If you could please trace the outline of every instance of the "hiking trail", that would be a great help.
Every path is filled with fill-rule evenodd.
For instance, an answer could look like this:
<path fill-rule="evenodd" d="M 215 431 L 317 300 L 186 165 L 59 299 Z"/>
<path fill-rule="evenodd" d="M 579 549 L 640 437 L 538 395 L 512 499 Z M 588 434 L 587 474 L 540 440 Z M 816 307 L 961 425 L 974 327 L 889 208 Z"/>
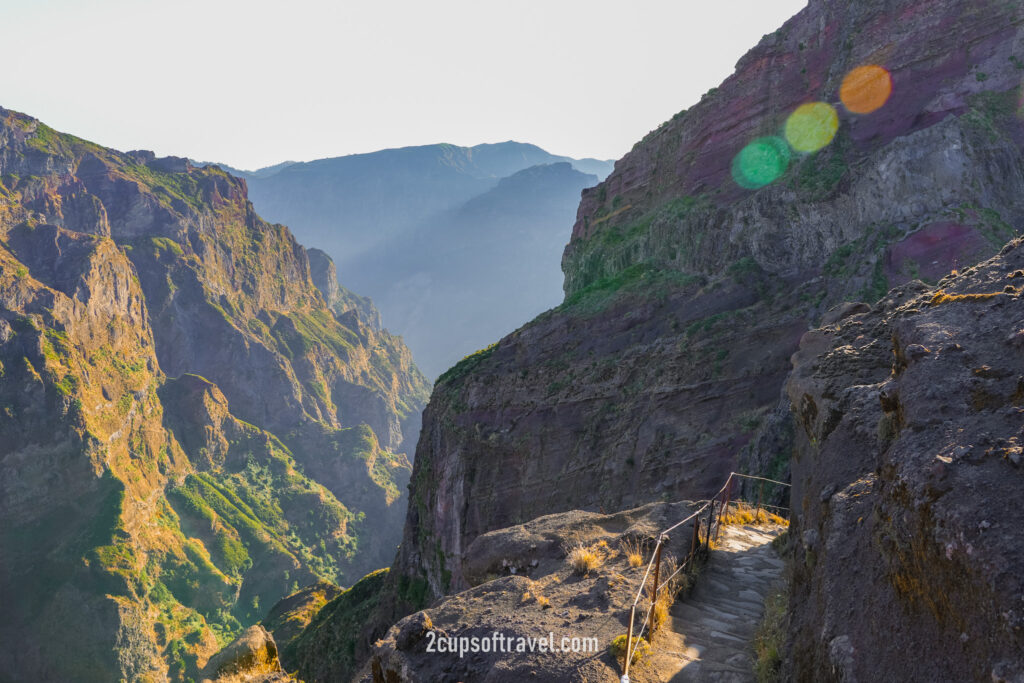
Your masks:
<path fill-rule="evenodd" d="M 763 614 L 765 598 L 781 583 L 784 563 L 772 546 L 772 541 L 786 529 L 783 525 L 722 525 L 718 540 L 689 597 L 677 600 L 671 609 L 669 621 L 653 639 L 650 669 L 658 674 L 655 680 L 667 683 L 709 682 L 714 683 L 747 683 L 755 681 L 753 645 L 754 634 Z"/>

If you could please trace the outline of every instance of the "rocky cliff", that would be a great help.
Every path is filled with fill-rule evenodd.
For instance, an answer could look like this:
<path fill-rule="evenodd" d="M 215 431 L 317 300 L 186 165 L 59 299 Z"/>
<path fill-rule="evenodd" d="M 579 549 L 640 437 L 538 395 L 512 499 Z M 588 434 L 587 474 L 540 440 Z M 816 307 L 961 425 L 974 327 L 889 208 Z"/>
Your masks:
<path fill-rule="evenodd" d="M 330 266 L 319 262 L 315 287 L 307 253 L 284 227 L 263 222 L 247 199 L 245 182 L 214 167 L 195 169 L 185 159 L 155 158 L 150 152 L 119 153 L 56 131 L 27 116 L 0 108 L 0 572 L 5 615 L 0 631 L 5 672 L 13 680 L 182 680 L 195 677 L 206 659 L 290 590 L 321 578 L 344 583 L 392 560 L 411 466 L 403 447 L 414 440 L 427 386 L 402 343 L 328 287 Z"/>
<path fill-rule="evenodd" d="M 563 260 L 565 303 L 451 369 L 435 385 L 418 445 L 404 539 L 391 578 L 399 614 L 469 585 L 462 568 L 473 539 L 486 532 L 571 508 L 612 511 L 657 500 L 705 498 L 734 467 L 786 477 L 795 431 L 783 389 L 800 338 L 830 307 L 845 300 L 877 301 L 892 286 L 918 278 L 932 281 L 993 254 L 1023 225 L 1024 131 L 1019 109 L 1024 65 L 1024 11 L 1017 3 L 880 0 L 854 3 L 816 0 L 740 60 L 735 74 L 690 110 L 675 116 L 635 146 L 603 184 L 585 192 Z M 736 161 L 747 144 L 789 127 L 789 115 L 810 100 L 834 115 L 832 134 L 819 152 L 803 153 L 786 148 L 777 179 L 755 190 L 736 173 Z M 881 64 L 890 76 L 891 98 L 871 114 L 840 104 L 840 87 L 852 69 Z"/>
<path fill-rule="evenodd" d="M 798 424 L 793 467 L 794 537 L 797 541 L 792 582 L 789 681 L 945 680 L 1024 681 L 1024 547 L 1020 532 L 1024 519 L 1019 497 L 1024 465 L 1021 440 L 1024 391 L 1021 358 L 1024 347 L 1024 244 L 1011 241 L 1000 256 L 940 281 L 934 289 L 916 281 L 893 290 L 875 306 L 849 305 L 831 315 L 827 325 L 803 335 L 787 390 Z"/>

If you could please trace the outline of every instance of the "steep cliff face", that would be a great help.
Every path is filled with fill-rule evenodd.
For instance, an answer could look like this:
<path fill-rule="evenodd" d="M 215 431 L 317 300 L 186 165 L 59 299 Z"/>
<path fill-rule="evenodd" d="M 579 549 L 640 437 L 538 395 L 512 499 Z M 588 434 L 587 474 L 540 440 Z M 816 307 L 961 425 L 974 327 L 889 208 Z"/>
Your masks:
<path fill-rule="evenodd" d="M 415 432 L 427 385 L 399 340 L 337 304 L 333 312 L 311 278 L 309 258 L 285 227 L 262 222 L 246 199 L 245 183 L 215 168 L 193 169 L 184 159 L 156 159 L 148 152 L 118 153 L 53 130 L 29 117 L 0 108 L 0 488 L 0 590 L 6 614 L 0 629 L 6 677 L 39 680 L 162 680 L 195 677 L 206 658 L 301 582 L 351 580 L 393 558 L 411 464 L 400 448 Z"/>
<path fill-rule="evenodd" d="M 1010 198 L 999 178 L 1019 183 L 1018 126 L 1008 130 L 993 119 L 1014 116 L 1022 75 L 1021 9 L 1014 4 L 987 0 L 969 3 L 891 0 L 854 3 L 816 0 L 739 61 L 735 73 L 690 110 L 682 112 L 638 143 L 603 184 L 585 192 L 563 261 L 569 295 L 638 261 L 686 272 L 715 272 L 748 255 L 772 274 L 819 268 L 836 249 L 863 236 L 868 225 L 920 227 L 948 219 L 950 208 L 971 204 L 1000 210 Z M 795 158 L 786 177 L 753 194 L 732 181 L 732 164 L 741 147 L 761 136 L 778 135 L 797 106 L 815 100 L 837 104 L 840 124 L 836 138 L 824 151 Z M 854 67 L 879 64 L 890 72 L 893 92 L 882 108 L 868 115 L 853 113 L 839 103 L 841 83 Z M 669 210 L 685 200 L 688 212 Z"/>
<path fill-rule="evenodd" d="M 735 467 L 786 477 L 794 430 L 783 388 L 799 338 L 841 300 L 878 300 L 890 287 L 919 277 L 931 280 L 992 255 L 1023 225 L 1024 131 L 1019 109 L 1024 65 L 1024 12 L 1018 4 L 894 1 L 848 3 L 817 0 L 764 41 L 738 63 L 737 72 L 689 111 L 681 113 L 637 144 L 604 183 L 585 193 L 564 259 L 566 302 L 441 376 L 427 410 L 414 466 L 411 502 L 402 546 L 390 582 L 424 589 L 404 592 L 425 601 L 468 586 L 460 568 L 468 545 L 481 533 L 573 507 L 611 511 L 659 499 L 703 498 Z M 733 178 L 733 161 L 747 143 L 781 129 L 799 104 L 814 100 L 837 103 L 837 132 L 830 145 L 813 154 L 794 154 L 782 177 L 758 190 L 743 189 Z M 838 104 L 840 85 L 852 68 L 880 64 L 891 72 L 893 92 L 885 107 L 857 116 Z M 398 613 L 417 605 L 401 598 Z"/>
<path fill-rule="evenodd" d="M 873 307 L 849 306 L 833 315 L 830 323 L 803 336 L 787 389 L 798 424 L 793 470 L 794 536 L 797 540 L 791 598 L 790 679 L 803 681 L 938 680 L 1018 681 L 1024 678 L 1024 595 L 1021 490 L 1024 377 L 1021 372 L 1024 266 L 1024 247 L 1019 240 L 1010 243 L 1001 255 L 929 287 L 917 282 L 898 288 Z"/>

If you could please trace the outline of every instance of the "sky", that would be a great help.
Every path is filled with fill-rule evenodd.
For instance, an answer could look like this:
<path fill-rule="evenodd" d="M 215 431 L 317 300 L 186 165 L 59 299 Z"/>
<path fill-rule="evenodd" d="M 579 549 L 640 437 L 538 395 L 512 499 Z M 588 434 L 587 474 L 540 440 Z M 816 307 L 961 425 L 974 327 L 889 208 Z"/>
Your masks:
<path fill-rule="evenodd" d="M 347 0 L 169 0 L 0 0 L 0 40 L 6 60 L 0 72 L 0 106 L 27 113 L 55 128 L 120 150 L 141 149 L 253 169 L 288 160 L 302 161 L 402 146 L 445 142 L 463 145 L 514 140 L 536 144 L 553 153 L 576 157 L 621 158 L 643 136 L 725 79 L 744 53 L 807 4 L 805 0 L 585 0 L 367 0 L 358 3 Z"/>

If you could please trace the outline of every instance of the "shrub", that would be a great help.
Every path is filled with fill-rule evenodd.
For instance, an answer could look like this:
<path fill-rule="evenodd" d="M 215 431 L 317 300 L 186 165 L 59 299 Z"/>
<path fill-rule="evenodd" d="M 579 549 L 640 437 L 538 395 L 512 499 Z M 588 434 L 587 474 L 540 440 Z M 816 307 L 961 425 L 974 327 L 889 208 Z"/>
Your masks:
<path fill-rule="evenodd" d="M 650 655 L 651 649 L 647 641 L 642 637 L 634 636 L 631 644 L 632 653 L 631 662 L 635 664 Z M 624 663 L 626 654 L 626 650 L 627 634 L 622 634 L 613 639 L 609 647 L 610 652 L 620 663 Z"/>
<path fill-rule="evenodd" d="M 594 550 L 580 545 L 573 548 L 568 555 L 568 560 L 575 574 L 584 575 L 601 565 L 601 560 Z"/>

